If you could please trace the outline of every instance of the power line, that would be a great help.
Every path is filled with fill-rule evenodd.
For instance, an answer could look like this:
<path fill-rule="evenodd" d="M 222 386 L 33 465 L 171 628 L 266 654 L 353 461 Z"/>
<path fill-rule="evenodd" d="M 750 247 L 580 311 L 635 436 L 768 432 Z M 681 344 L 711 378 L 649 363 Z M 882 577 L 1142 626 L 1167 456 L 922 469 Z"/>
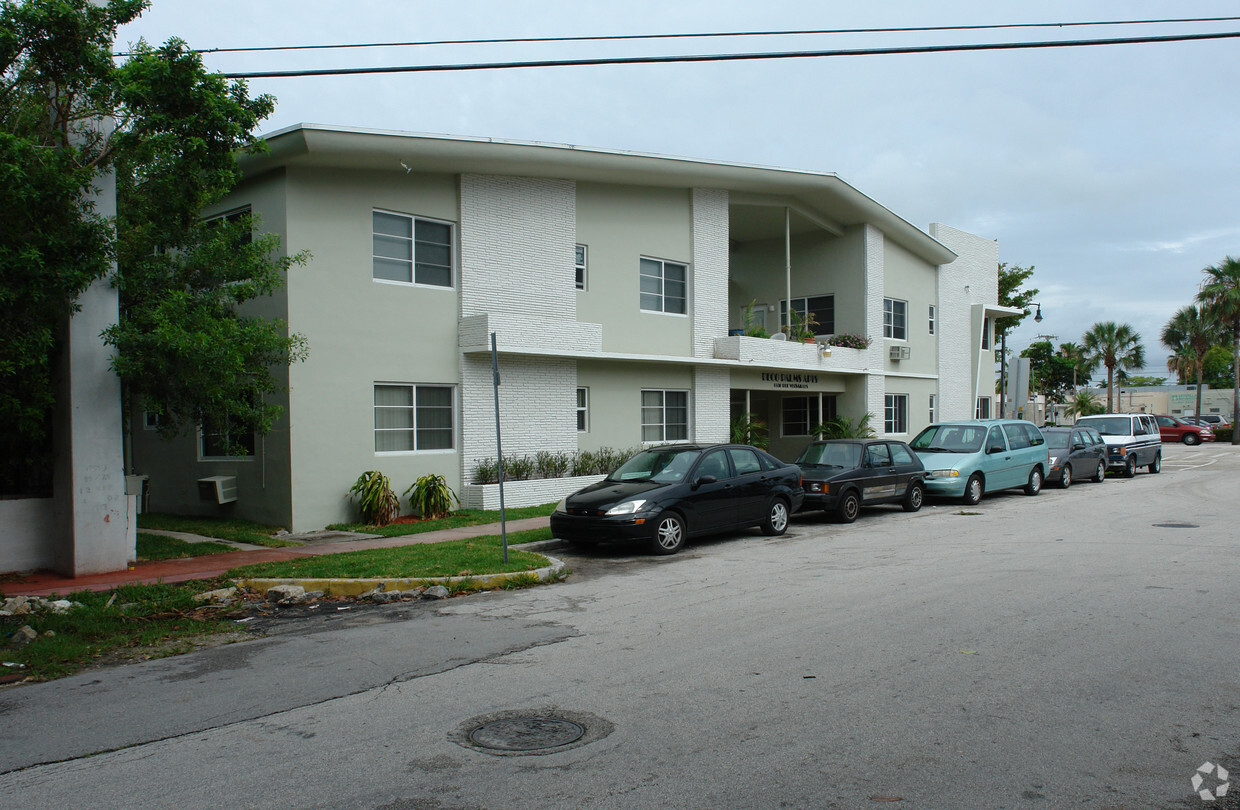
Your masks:
<path fill-rule="evenodd" d="M 224 78 L 234 79 L 281 78 L 316 76 L 430 72 L 445 72 L 525 68 L 741 61 L 859 56 L 1057 48 L 1215 40 L 1240 38 L 1240 32 L 1082 40 L 911 46 L 859 49 L 631 57 L 609 57 L 561 60 L 541 60 L 440 65 L 381 66 L 277 71 L 255 71 L 223 73 Z"/>
<path fill-rule="evenodd" d="M 721 38 L 891 33 L 917 33 L 959 31 L 998 30 L 1024 28 L 1062 28 L 1096 26 L 1116 26 L 1240 21 L 1240 17 L 1225 17 L 1177 18 L 1144 20 L 1089 21 L 905 27 L 750 31 L 576 36 L 438 40 L 307 45 L 264 46 L 199 49 L 198 53 L 229 53 L 301 50 L 322 50 L 453 45 L 558 43 L 616 41 Z"/>

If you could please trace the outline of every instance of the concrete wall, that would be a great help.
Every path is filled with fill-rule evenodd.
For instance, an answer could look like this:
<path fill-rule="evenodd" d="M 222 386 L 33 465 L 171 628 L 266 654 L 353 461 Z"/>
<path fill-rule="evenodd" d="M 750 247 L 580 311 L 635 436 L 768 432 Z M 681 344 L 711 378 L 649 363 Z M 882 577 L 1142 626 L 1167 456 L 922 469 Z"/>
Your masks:
<path fill-rule="evenodd" d="M 939 420 L 971 419 L 974 415 L 979 378 L 983 380 L 983 393 L 993 396 L 995 375 L 993 347 L 989 352 L 989 366 L 980 347 L 980 306 L 997 304 L 998 286 L 997 275 L 998 243 L 934 222 L 930 227 L 930 234 L 959 255 L 956 261 L 939 267 L 938 290 L 938 330 Z"/>
<path fill-rule="evenodd" d="M 697 396 L 694 390 L 695 378 L 693 366 L 667 365 L 650 365 L 624 362 L 577 361 L 577 385 L 590 388 L 590 432 L 577 434 L 579 449 L 596 450 L 603 447 L 632 448 L 641 446 L 641 389 L 688 390 L 690 403 L 690 436 L 695 436 L 695 409 Z M 727 402 L 725 394 L 722 399 L 725 409 Z"/>

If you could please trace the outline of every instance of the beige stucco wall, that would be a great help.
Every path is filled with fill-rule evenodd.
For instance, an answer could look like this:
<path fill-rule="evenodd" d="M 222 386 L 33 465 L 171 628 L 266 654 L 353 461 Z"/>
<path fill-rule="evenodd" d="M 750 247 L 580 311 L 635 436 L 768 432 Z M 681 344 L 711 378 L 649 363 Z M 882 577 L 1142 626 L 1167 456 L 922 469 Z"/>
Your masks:
<path fill-rule="evenodd" d="M 603 324 L 603 350 L 613 352 L 692 356 L 693 307 L 695 300 L 692 278 L 692 201 L 689 189 L 667 189 L 579 183 L 577 187 L 577 243 L 588 246 L 587 290 L 578 292 L 577 309 L 579 321 Z M 640 259 L 644 257 L 683 263 L 689 267 L 688 309 L 684 315 L 640 311 L 639 304 Z"/>
<path fill-rule="evenodd" d="M 890 240 L 884 240 L 884 297 L 907 301 L 907 328 L 905 341 L 884 339 L 883 363 L 886 370 L 892 372 L 927 374 L 936 374 L 935 337 L 929 334 L 929 306 L 936 304 L 937 268 L 918 258 Z M 907 360 L 892 361 L 886 348 L 894 345 L 909 347 L 911 357 Z"/>
<path fill-rule="evenodd" d="M 615 362 L 577 361 L 577 386 L 589 388 L 590 404 L 589 416 L 590 428 L 588 432 L 578 433 L 578 448 L 582 450 L 596 450 L 602 447 L 623 448 L 635 448 L 641 445 L 641 389 L 665 389 L 688 390 L 691 415 L 695 396 L 692 365 L 649 365 Z M 690 437 L 694 436 L 695 424 L 690 416 Z"/>

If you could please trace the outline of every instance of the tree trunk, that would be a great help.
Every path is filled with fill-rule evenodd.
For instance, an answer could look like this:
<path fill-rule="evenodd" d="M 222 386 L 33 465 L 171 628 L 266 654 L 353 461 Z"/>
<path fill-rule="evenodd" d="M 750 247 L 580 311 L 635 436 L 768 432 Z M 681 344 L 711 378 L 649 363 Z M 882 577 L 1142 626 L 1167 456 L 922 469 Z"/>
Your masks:
<path fill-rule="evenodd" d="M 1107 413 L 1114 413 L 1113 402 L 1113 384 L 1114 366 L 1107 364 Z"/>

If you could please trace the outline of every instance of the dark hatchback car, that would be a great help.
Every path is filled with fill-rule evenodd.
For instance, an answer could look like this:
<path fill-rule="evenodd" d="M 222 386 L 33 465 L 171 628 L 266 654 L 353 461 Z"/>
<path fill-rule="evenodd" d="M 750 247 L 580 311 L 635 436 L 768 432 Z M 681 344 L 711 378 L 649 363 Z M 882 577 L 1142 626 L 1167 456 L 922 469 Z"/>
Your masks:
<path fill-rule="evenodd" d="M 805 495 L 802 510 L 819 509 L 834 513 L 840 522 L 851 523 L 856 519 L 862 506 L 878 504 L 900 503 L 906 511 L 915 512 L 921 508 L 925 494 L 925 472 L 922 462 L 904 442 L 876 439 L 842 439 L 814 442 L 807 446 L 796 462 L 801 469 Z"/>
<path fill-rule="evenodd" d="M 657 554 L 675 554 L 689 537 L 757 526 L 767 535 L 783 535 L 790 515 L 802 505 L 801 470 L 749 445 L 669 445 L 645 450 L 631 458 L 603 480 L 562 499 L 551 516 L 552 535 L 578 544 L 620 540 L 642 540 Z"/>
<path fill-rule="evenodd" d="M 1107 467 L 1107 447 L 1101 435 L 1091 428 L 1079 427 L 1052 427 L 1042 428 L 1049 452 L 1049 468 L 1045 478 L 1046 484 L 1055 483 L 1067 489 L 1076 479 L 1089 477 L 1096 482 L 1104 481 Z"/>

